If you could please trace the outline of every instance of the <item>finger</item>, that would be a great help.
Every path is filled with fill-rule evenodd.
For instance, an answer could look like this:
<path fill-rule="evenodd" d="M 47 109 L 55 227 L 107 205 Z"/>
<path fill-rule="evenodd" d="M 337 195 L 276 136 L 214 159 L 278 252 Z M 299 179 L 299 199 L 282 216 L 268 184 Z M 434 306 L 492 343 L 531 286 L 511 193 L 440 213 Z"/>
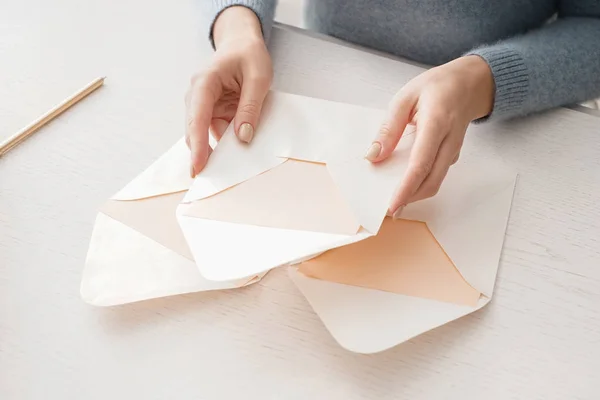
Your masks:
<path fill-rule="evenodd" d="M 377 136 L 366 153 L 365 158 L 372 162 L 378 162 L 387 158 L 395 149 L 410 119 L 415 104 L 415 100 L 411 94 L 406 94 L 401 91 L 391 101 L 386 121 L 382 125 Z"/>
<path fill-rule="evenodd" d="M 231 121 L 235 115 L 238 107 L 239 99 L 239 94 L 233 99 L 229 99 L 225 100 L 221 97 L 215 106 L 213 112 L 213 118 L 217 118 L 226 120 Z"/>
<path fill-rule="evenodd" d="M 190 175 L 193 177 L 203 169 L 207 161 L 209 153 L 208 131 L 211 123 L 214 105 L 220 94 L 221 89 L 218 83 L 218 78 L 213 75 L 208 75 L 203 79 L 198 81 L 194 87 L 190 96 L 187 114 L 187 127 L 186 136 L 191 152 L 191 160 Z"/>
<path fill-rule="evenodd" d="M 218 141 L 219 141 L 228 127 L 230 123 L 230 121 L 224 119 L 216 118 L 212 120 L 212 121 L 210 129 L 212 136 Z"/>
<path fill-rule="evenodd" d="M 186 126 L 187 128 L 187 123 L 190 103 L 192 89 L 191 88 L 186 91 L 184 102 L 185 100 L 186 114 Z M 185 137 L 185 142 L 189 150 L 190 149 L 191 151 L 191 146 L 189 134 L 189 129 L 186 128 Z M 193 77 L 192 79 L 192 85 L 193 83 Z"/>
<path fill-rule="evenodd" d="M 446 176 L 449 169 L 456 159 L 460 149 L 460 144 L 453 142 L 450 135 L 445 138 L 440 146 L 436 159 L 430 173 L 417 190 L 409 200 L 410 203 L 425 199 L 437 195 L 443 181 Z"/>
<path fill-rule="evenodd" d="M 268 78 L 259 76 L 260 77 L 251 77 L 243 82 L 238 108 L 234 119 L 235 123 L 235 131 L 239 139 L 249 144 L 252 139 L 259 120 L 262 105 L 270 87 L 270 81 Z"/>
<path fill-rule="evenodd" d="M 390 205 L 390 209 L 395 216 L 399 214 L 398 210 L 406 205 L 431 172 L 435 162 L 441 142 L 447 133 L 447 129 L 444 125 L 441 119 L 430 114 L 428 115 L 422 115 L 417 126 L 415 141 L 412 148 L 406 173 Z"/>
<path fill-rule="evenodd" d="M 459 161 L 460 155 L 460 149 L 454 157 L 451 164 L 453 165 L 454 164 Z"/>

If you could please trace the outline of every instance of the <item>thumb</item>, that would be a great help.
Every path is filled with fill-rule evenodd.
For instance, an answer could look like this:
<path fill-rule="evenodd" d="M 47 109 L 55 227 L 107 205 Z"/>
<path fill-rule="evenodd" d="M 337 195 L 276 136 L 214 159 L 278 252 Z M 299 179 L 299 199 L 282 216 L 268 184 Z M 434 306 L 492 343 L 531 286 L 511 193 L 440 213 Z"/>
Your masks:
<path fill-rule="evenodd" d="M 240 98 L 236 114 L 234 119 L 235 123 L 235 131 L 238 138 L 244 142 L 249 143 L 253 137 L 259 120 L 262 107 L 265 98 L 268 92 L 270 85 L 270 80 L 261 78 L 252 78 L 243 82 Z"/>
<path fill-rule="evenodd" d="M 412 97 L 399 91 L 391 101 L 387 119 L 382 125 L 379 132 L 366 153 L 365 158 L 372 162 L 376 162 L 383 161 L 392 154 L 401 138 L 408 123 L 414 106 L 414 101 Z"/>

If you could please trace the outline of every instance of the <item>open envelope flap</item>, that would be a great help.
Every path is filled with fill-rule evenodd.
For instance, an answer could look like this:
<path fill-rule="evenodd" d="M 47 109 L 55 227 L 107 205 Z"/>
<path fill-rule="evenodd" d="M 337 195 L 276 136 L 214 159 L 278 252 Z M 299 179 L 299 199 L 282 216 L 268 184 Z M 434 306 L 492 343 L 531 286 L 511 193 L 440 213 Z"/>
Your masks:
<path fill-rule="evenodd" d="M 489 302 L 488 298 L 482 297 L 476 307 L 464 306 L 370 289 L 329 282 L 307 277 L 292 266 L 289 270 L 289 275 L 334 338 L 342 347 L 357 353 L 374 353 L 383 351 L 437 327 L 475 311 Z"/>
<path fill-rule="evenodd" d="M 190 152 L 183 138 L 178 141 L 165 153 L 120 191 L 111 198 L 114 200 L 134 200 L 178 192 L 187 190 L 193 181 L 189 174 Z"/>
<path fill-rule="evenodd" d="M 287 158 L 320 163 L 327 162 L 333 153 L 339 153 L 350 159 L 362 159 L 383 120 L 383 111 L 307 97 L 271 91 L 265 99 L 255 137 L 250 144 L 243 143 L 237 139 L 233 131 L 233 123 L 229 126 L 204 169 L 195 180 L 183 202 L 189 202 L 211 196 L 277 166 Z"/>
<path fill-rule="evenodd" d="M 408 205 L 401 214 L 403 219 L 424 221 L 441 246 L 468 283 L 487 297 L 491 297 L 493 291 L 512 201 L 517 174 L 501 165 L 486 163 L 477 164 L 473 163 L 460 163 L 451 168 L 438 194 L 431 198 Z"/>
<path fill-rule="evenodd" d="M 194 262 L 159 244 L 124 224 L 100 212 L 96 219 L 86 260 L 81 286 L 81 295 L 86 302 L 98 306 L 108 306 L 191 292 L 236 288 L 250 282 L 246 279 L 232 282 L 209 282 L 200 275 Z"/>
<path fill-rule="evenodd" d="M 263 106 L 259 128 L 259 142 L 252 144 L 267 149 L 275 150 L 277 156 L 315 162 L 327 162 L 333 153 L 341 153 L 352 158 L 362 158 L 373 139 L 376 135 L 385 115 L 382 110 L 375 109 L 287 93 L 271 91 L 268 95 Z"/>
<path fill-rule="evenodd" d="M 252 276 L 280 266 L 293 263 L 329 249 L 354 243 L 372 235 L 363 229 L 355 235 L 344 235 L 255 226 L 186 216 L 186 211 L 190 204 L 181 204 L 177 211 L 177 218 L 188 242 L 200 273 L 207 279 L 217 281 L 228 281 Z"/>
<path fill-rule="evenodd" d="M 255 144 L 259 136 L 250 144 L 243 143 L 235 136 L 233 124 L 230 124 L 215 148 L 203 170 L 197 175 L 182 202 L 187 203 L 209 197 L 267 171 L 283 163 L 287 159 L 278 157 L 269 152 L 261 151 Z"/>
<path fill-rule="evenodd" d="M 394 191 L 399 184 L 407 169 L 410 150 L 414 141 L 414 134 L 404 135 L 396 149 L 388 159 L 383 162 L 374 164 L 363 158 L 352 158 L 348 159 L 334 158 L 326 164 L 332 178 L 362 227 L 373 234 L 377 233 L 386 214 Z"/>

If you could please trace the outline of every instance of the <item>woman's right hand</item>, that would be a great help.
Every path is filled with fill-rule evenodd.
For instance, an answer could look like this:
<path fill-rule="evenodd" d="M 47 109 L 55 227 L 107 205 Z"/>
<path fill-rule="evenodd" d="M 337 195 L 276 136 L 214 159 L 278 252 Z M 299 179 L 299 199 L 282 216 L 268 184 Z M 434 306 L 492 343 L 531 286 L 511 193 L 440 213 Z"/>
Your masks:
<path fill-rule="evenodd" d="M 239 140 L 248 143 L 252 140 L 259 118 L 263 102 L 269 90 L 272 79 L 272 64 L 263 37 L 260 22 L 255 13 L 246 7 L 234 6 L 223 11 L 214 24 L 213 35 L 216 51 L 209 67 L 193 76 L 190 88 L 186 96 L 186 112 L 187 118 L 186 141 L 191 151 L 191 163 L 190 174 L 194 178 L 204 167 L 212 150 L 209 145 L 209 130 L 218 141 L 229 123 L 234 120 L 234 130 Z"/>

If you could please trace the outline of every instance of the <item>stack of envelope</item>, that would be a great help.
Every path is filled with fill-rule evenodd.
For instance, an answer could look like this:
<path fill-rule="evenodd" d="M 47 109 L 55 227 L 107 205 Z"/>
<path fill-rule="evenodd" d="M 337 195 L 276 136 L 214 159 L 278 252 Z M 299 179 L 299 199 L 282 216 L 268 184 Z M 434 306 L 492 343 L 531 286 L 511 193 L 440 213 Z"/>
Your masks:
<path fill-rule="evenodd" d="M 406 170 L 414 134 L 407 131 L 393 155 L 384 163 L 372 164 L 363 157 L 384 117 L 382 111 L 272 91 L 267 97 L 255 138 L 250 145 L 239 142 L 230 127 L 215 149 L 205 169 L 193 180 L 189 178 L 189 152 L 182 139 L 100 209 L 93 232 L 82 283 L 82 297 L 93 305 L 112 305 L 195 291 L 231 289 L 252 284 L 273 268 L 288 267 L 289 275 L 336 340 L 352 352 L 371 353 L 385 350 L 424 332 L 479 309 L 490 301 L 493 289 L 517 175 L 491 163 L 472 165 L 460 163 L 452 168 L 437 196 L 405 207 L 402 220 L 393 221 L 385 216 L 392 196 Z"/>

